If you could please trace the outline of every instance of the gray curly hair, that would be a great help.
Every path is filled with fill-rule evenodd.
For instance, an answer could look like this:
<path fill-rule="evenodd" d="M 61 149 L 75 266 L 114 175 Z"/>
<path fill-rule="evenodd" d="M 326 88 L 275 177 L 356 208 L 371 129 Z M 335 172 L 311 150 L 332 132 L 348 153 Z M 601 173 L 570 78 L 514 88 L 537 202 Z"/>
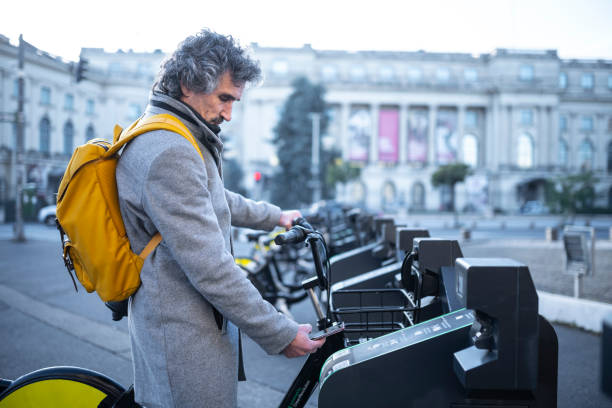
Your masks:
<path fill-rule="evenodd" d="M 222 75 L 226 72 L 230 72 L 234 84 L 239 86 L 251 82 L 258 82 L 261 78 L 261 70 L 258 62 L 251 59 L 243 48 L 230 36 L 225 36 L 204 28 L 201 32 L 182 41 L 172 55 L 164 60 L 161 64 L 157 79 L 153 86 L 153 90 L 167 95 L 178 100 L 182 96 L 181 85 L 196 93 L 211 93 L 217 86 Z"/>

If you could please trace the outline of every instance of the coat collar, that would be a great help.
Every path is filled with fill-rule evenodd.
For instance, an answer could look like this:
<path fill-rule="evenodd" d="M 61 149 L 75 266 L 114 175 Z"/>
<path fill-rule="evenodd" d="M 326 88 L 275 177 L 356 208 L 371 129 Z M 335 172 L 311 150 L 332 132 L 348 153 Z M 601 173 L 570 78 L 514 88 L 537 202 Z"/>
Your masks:
<path fill-rule="evenodd" d="M 216 161 L 220 163 L 220 159 L 223 149 L 223 144 L 219 135 L 215 134 L 201 116 L 190 107 L 183 102 L 158 92 L 152 91 L 149 97 L 149 103 L 145 111 L 145 116 L 163 113 L 169 113 L 178 117 L 198 140 L 211 151 Z"/>

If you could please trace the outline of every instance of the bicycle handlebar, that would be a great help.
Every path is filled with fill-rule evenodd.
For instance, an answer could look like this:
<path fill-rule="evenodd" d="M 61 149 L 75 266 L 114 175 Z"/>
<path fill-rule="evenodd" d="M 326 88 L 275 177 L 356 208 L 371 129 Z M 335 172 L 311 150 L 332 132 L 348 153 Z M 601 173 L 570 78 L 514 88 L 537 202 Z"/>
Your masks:
<path fill-rule="evenodd" d="M 313 227 L 302 217 L 298 217 L 293 222 L 293 227 L 289 231 L 280 234 L 275 237 L 274 242 L 279 245 L 302 242 L 306 239 L 308 233 L 313 231 Z"/>

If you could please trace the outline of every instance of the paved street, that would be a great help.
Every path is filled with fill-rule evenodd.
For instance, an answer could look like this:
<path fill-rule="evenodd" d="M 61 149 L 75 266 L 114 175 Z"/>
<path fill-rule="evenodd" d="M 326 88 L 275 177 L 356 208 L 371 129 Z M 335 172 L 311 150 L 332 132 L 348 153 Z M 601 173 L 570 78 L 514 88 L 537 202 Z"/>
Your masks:
<path fill-rule="evenodd" d="M 10 225 L 0 225 L 0 341 L 3 346 L 0 350 L 0 377 L 15 378 L 33 370 L 52 365 L 72 365 L 85 367 L 107 374 L 126 386 L 132 382 L 131 366 L 126 321 L 113 322 L 108 311 L 94 294 L 86 294 L 81 287 L 77 294 L 60 260 L 58 235 L 55 229 L 39 225 L 27 224 L 26 231 L 29 241 L 19 244 L 11 241 Z M 568 327 L 555 325 L 559 340 L 559 407 L 612 407 L 612 402 L 599 391 L 600 336 Z M 241 407 L 276 407 L 299 370 L 304 359 L 290 360 L 280 356 L 267 356 L 253 341 L 245 339 L 246 368 L 249 381 L 240 384 L 239 403 Z M 558 272 L 559 243 L 547 244 L 543 241 L 495 240 L 476 240 L 461 244 L 465 256 L 511 256 L 530 265 L 538 289 L 566 291 L 568 283 Z M 585 290 L 593 299 L 611 301 L 605 296 L 610 293 L 612 248 L 609 243 L 601 241 L 597 261 L 601 268 L 595 275 L 596 281 L 588 285 L 585 279 Z M 306 301 L 293 307 L 292 311 L 298 321 L 314 323 L 314 312 Z M 310 407 L 316 407 L 316 395 L 311 398 Z"/>

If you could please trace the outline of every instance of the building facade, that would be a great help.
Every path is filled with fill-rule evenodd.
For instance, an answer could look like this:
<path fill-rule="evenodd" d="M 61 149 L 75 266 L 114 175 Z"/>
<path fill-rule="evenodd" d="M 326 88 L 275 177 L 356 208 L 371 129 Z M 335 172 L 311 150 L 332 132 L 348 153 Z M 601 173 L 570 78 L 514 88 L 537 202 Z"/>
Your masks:
<path fill-rule="evenodd" d="M 483 55 L 419 52 L 354 52 L 313 50 L 308 44 L 300 48 L 272 48 L 253 45 L 254 56 L 261 61 L 264 83 L 246 91 L 242 101 L 234 106 L 233 120 L 223 127 L 227 155 L 237 158 L 247 175 L 273 172 L 278 160 L 272 140 L 281 109 L 291 90 L 291 81 L 301 75 L 325 86 L 330 123 L 322 139 L 322 147 L 339 149 L 344 159 L 362 165 L 361 179 L 339 189 L 340 199 L 361 203 L 373 209 L 420 211 L 435 211 L 449 207 L 450 192 L 431 185 L 431 174 L 441 165 L 460 161 L 472 166 L 472 175 L 456 188 L 456 207 L 460 210 L 490 211 L 495 209 L 515 211 L 528 201 L 544 201 L 544 180 L 583 169 L 593 170 L 598 180 L 595 205 L 612 207 L 612 60 L 562 60 L 554 50 L 528 51 L 501 49 Z M 27 179 L 39 200 L 50 202 L 73 148 L 94 136 L 110 138 L 114 123 L 125 126 L 141 114 L 163 53 L 105 52 L 99 49 L 82 48 L 81 56 L 90 61 L 86 80 L 76 84 L 71 64 L 31 47 L 26 52 L 25 79 L 26 83 L 25 134 Z M 16 111 L 17 48 L 0 36 L 0 112 Z M 0 201 L 11 200 L 15 185 L 14 158 L 15 124 L 0 122 Z M 247 187 L 252 187 L 252 177 L 246 177 Z"/>

